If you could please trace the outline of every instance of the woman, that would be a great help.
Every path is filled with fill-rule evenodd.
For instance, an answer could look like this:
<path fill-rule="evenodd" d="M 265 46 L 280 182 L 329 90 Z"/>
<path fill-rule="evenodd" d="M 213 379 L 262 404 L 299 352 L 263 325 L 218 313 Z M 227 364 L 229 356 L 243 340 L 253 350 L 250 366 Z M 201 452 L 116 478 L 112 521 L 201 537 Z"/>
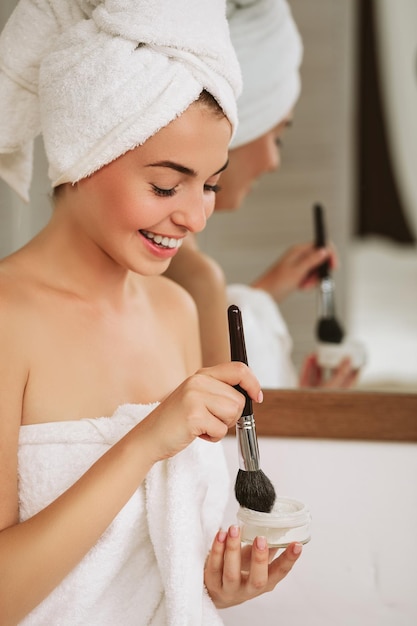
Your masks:
<path fill-rule="evenodd" d="M 276 586 L 297 559 L 302 547 L 294 543 L 272 563 L 264 538 L 260 536 L 249 553 L 240 549 L 239 528 L 218 531 L 227 494 L 227 473 L 219 442 L 240 416 L 245 399 L 233 386 L 240 383 L 255 402 L 263 400 L 259 383 L 246 366 L 229 362 L 201 370 L 197 315 L 189 295 L 162 276 L 187 234 L 200 232 L 213 210 L 216 186 L 227 159 L 228 144 L 236 124 L 235 98 L 239 90 L 239 72 L 229 40 L 222 2 L 183 3 L 188 19 L 186 26 L 178 19 L 179 6 L 136 1 L 28 2 L 21 0 L 0 38 L 0 99 L 7 124 L 0 128 L 0 173 L 23 198 L 28 195 L 33 137 L 43 133 L 55 205 L 50 222 L 32 241 L 0 263 L 0 501 L 0 624 L 46 625 L 221 624 L 217 609 L 242 602 Z"/>

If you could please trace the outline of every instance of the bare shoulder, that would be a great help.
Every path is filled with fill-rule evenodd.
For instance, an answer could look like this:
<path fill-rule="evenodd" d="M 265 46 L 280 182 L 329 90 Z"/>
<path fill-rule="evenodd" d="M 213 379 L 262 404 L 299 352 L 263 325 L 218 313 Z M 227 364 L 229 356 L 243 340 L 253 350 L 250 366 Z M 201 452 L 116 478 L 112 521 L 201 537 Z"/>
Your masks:
<path fill-rule="evenodd" d="M 0 333 L 10 334 L 11 327 L 17 326 L 20 320 L 19 310 L 24 315 L 27 305 L 28 290 L 24 286 L 20 273 L 15 264 L 12 256 L 0 261 Z"/>
<path fill-rule="evenodd" d="M 151 292 L 150 294 L 155 305 L 162 308 L 162 310 L 168 311 L 172 314 L 182 315 L 186 317 L 189 322 L 193 319 L 197 320 L 197 312 L 195 303 L 192 297 L 185 288 L 166 276 L 152 277 L 149 285 Z"/>

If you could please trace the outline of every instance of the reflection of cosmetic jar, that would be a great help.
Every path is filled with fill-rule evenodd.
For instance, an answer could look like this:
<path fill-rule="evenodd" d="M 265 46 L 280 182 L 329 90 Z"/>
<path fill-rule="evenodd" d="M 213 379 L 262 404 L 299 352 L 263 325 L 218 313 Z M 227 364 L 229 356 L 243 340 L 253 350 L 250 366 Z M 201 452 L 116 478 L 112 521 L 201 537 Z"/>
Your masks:
<path fill-rule="evenodd" d="M 366 354 L 364 345 L 361 342 L 352 340 L 346 340 L 339 344 L 320 342 L 317 345 L 317 356 L 318 364 L 322 367 L 326 367 L 331 369 L 336 368 L 345 357 L 349 357 L 351 360 L 353 369 L 359 369 L 366 363 Z"/>
<path fill-rule="evenodd" d="M 302 543 L 307 543 L 310 539 L 310 531 L 311 517 L 310 513 L 304 504 L 296 500 L 284 497 L 277 497 L 274 507 L 270 513 L 260 512 L 245 508 L 240 507 L 237 514 L 241 529 L 241 538 L 242 542 L 250 544 L 258 536 L 266 537 L 269 547 L 285 547 L 290 543 L 294 541 Z"/>

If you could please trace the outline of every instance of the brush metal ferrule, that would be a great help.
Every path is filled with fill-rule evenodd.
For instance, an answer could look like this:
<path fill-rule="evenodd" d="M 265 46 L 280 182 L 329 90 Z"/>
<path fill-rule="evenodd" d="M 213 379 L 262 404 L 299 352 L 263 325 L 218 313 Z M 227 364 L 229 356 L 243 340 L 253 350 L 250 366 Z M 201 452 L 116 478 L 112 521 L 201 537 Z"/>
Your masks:
<path fill-rule="evenodd" d="M 240 418 L 236 424 L 236 433 L 238 445 L 239 457 L 239 468 L 245 471 L 258 471 L 260 466 L 259 450 L 254 417 L 253 415 L 245 415 Z"/>
<path fill-rule="evenodd" d="M 335 316 L 335 307 L 334 290 L 335 288 L 333 279 L 331 277 L 327 277 L 322 279 L 320 283 L 320 303 L 321 309 L 320 313 L 323 318 L 331 318 Z"/>

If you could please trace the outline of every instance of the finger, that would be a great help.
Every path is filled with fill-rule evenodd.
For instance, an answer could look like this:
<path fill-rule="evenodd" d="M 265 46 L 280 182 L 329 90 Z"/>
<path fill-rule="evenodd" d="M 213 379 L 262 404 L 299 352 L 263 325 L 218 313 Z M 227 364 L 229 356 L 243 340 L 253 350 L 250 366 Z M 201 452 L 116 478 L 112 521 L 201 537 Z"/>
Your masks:
<path fill-rule="evenodd" d="M 299 383 L 301 387 L 317 387 L 321 382 L 321 369 L 318 364 L 316 355 L 314 353 L 307 356 L 304 361 L 301 370 Z"/>
<path fill-rule="evenodd" d="M 344 384 L 344 388 L 350 388 L 356 385 L 359 377 L 359 371 L 357 368 L 356 370 L 352 370 L 345 380 Z"/>
<path fill-rule="evenodd" d="M 242 572 L 249 573 L 251 561 L 252 545 L 245 545 L 241 550 L 241 568 Z M 279 548 L 269 548 L 268 559 L 269 563 L 273 560 Z"/>
<path fill-rule="evenodd" d="M 213 542 L 211 550 L 207 558 L 205 568 L 205 578 L 206 586 L 219 591 L 222 587 L 223 564 L 227 533 L 223 530 L 219 530 Z"/>
<path fill-rule="evenodd" d="M 351 361 L 349 357 L 345 357 L 336 369 L 334 369 L 331 377 L 323 386 L 327 388 L 347 388 L 348 383 L 351 379 L 352 370 Z"/>
<path fill-rule="evenodd" d="M 223 588 L 226 594 L 230 595 L 237 592 L 239 590 L 241 583 L 241 551 L 240 530 L 239 526 L 234 525 L 229 528 L 226 540 L 226 547 L 224 555 L 223 580 Z"/>
<path fill-rule="evenodd" d="M 304 257 L 310 253 L 315 249 L 311 241 L 306 243 L 296 244 L 290 247 L 284 254 L 281 258 L 287 262 L 293 263 Z"/>
<path fill-rule="evenodd" d="M 267 589 L 269 591 L 273 589 L 278 583 L 286 577 L 302 553 L 302 543 L 294 542 L 289 545 L 269 566 L 269 577 Z"/>
<path fill-rule="evenodd" d="M 325 260 L 330 260 L 331 254 L 331 248 L 321 248 L 319 249 L 313 249 L 310 254 L 303 259 L 299 266 L 299 271 L 302 277 L 300 285 L 301 288 L 306 288 L 317 284 L 319 277 L 316 270 Z"/>
<path fill-rule="evenodd" d="M 251 557 L 251 564 L 249 572 L 249 576 L 247 582 L 247 591 L 252 596 L 261 593 L 266 590 L 268 584 L 269 570 L 269 552 L 266 538 L 262 536 L 258 536 L 253 543 Z"/>
<path fill-rule="evenodd" d="M 198 372 L 210 376 L 234 387 L 238 385 L 246 391 L 253 401 L 259 403 L 263 401 L 263 396 L 260 384 L 258 380 L 250 368 L 245 364 L 239 361 L 233 361 L 221 364 L 208 368 L 204 368 Z"/>
<path fill-rule="evenodd" d="M 183 410 L 183 419 L 187 421 L 187 431 L 195 437 L 206 437 L 214 441 L 220 439 L 226 435 L 230 427 L 234 425 L 242 413 L 245 403 L 244 395 L 229 385 L 210 377 L 197 374 L 192 377 L 182 386 L 181 395 Z"/>

